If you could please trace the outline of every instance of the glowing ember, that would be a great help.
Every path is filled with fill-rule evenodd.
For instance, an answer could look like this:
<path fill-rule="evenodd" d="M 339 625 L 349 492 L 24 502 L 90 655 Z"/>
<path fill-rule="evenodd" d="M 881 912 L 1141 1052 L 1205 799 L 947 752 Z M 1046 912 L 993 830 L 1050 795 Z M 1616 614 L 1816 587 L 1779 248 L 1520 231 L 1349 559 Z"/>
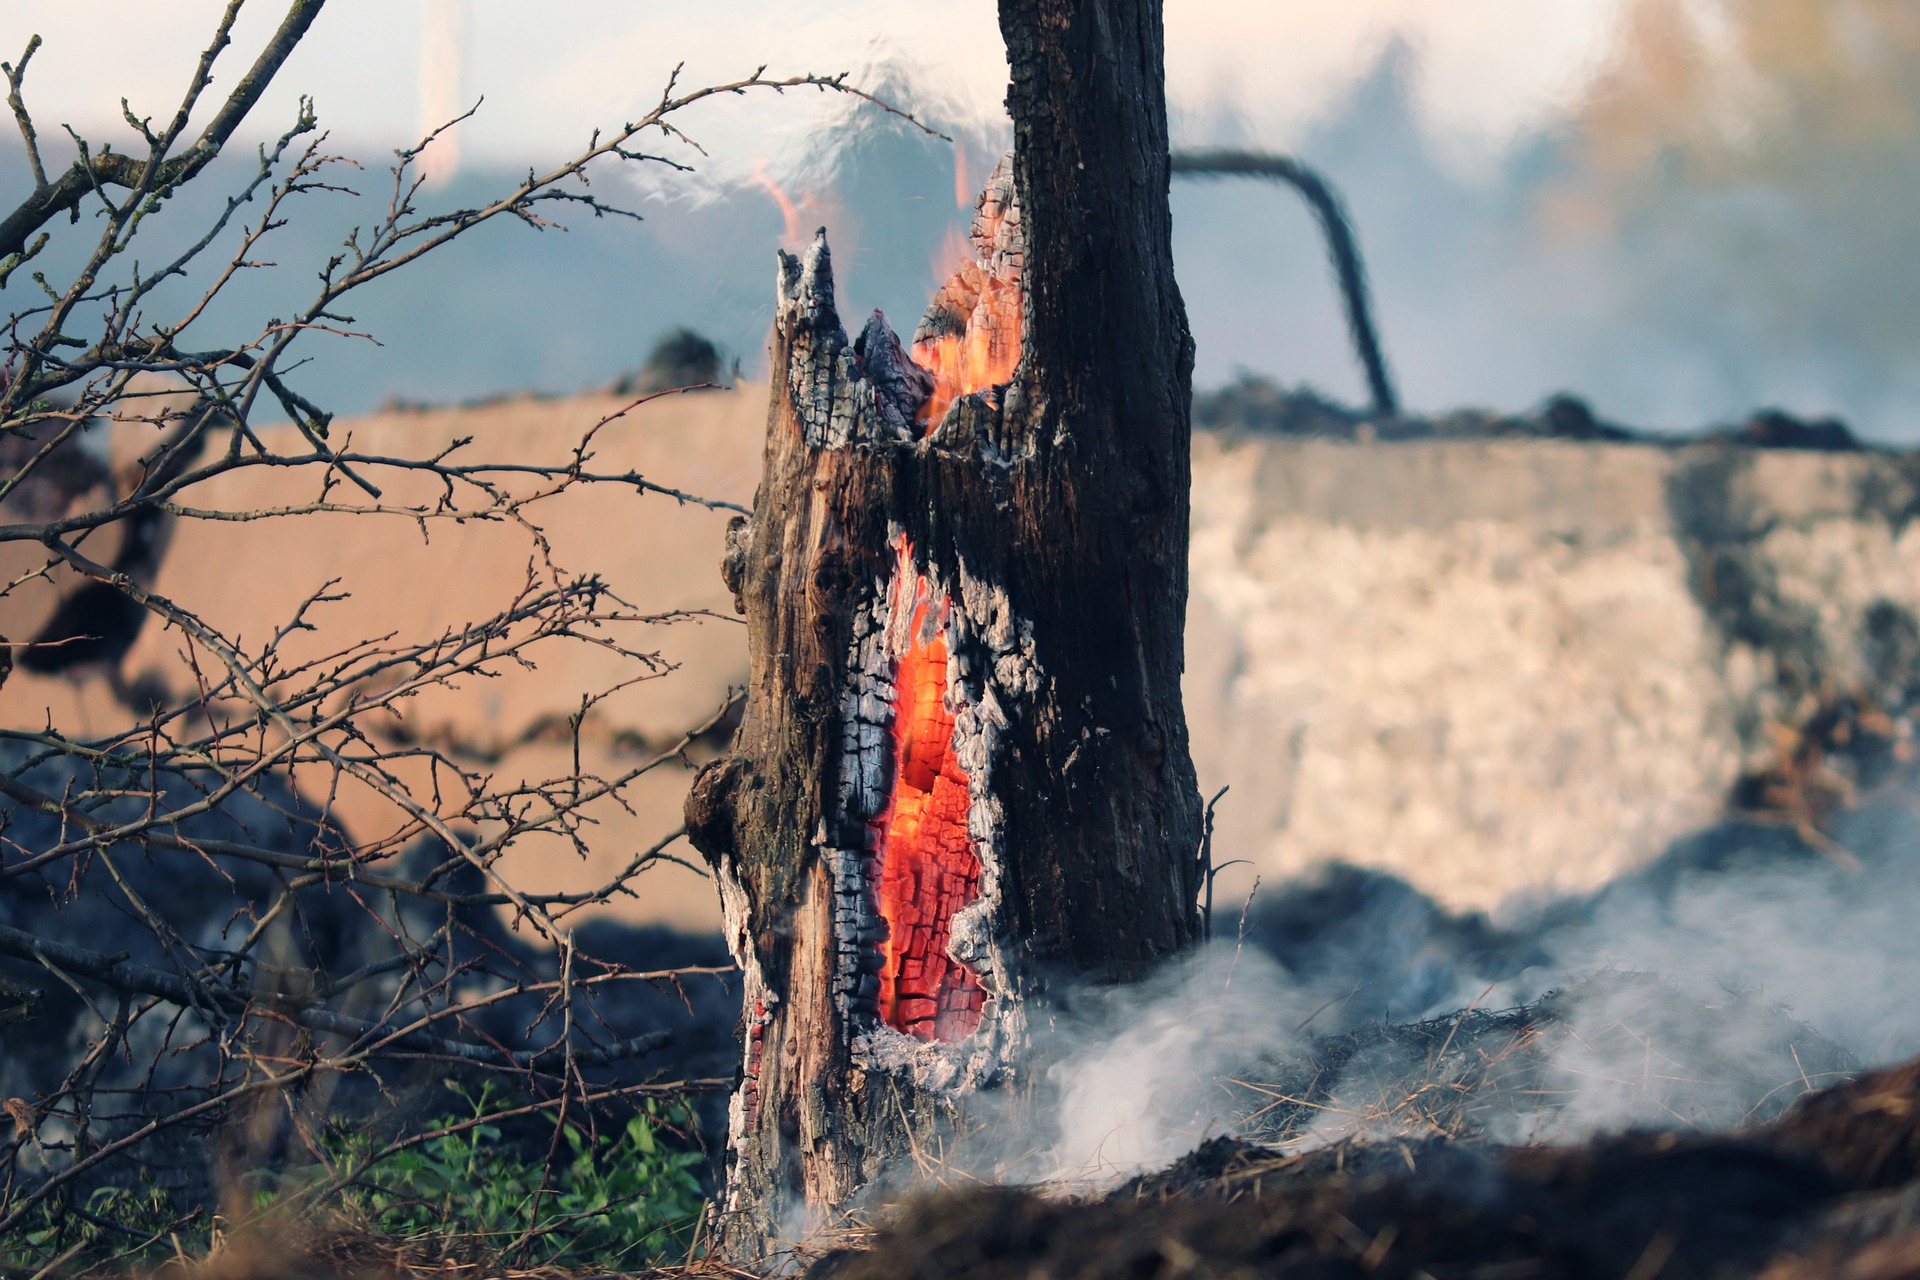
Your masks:
<path fill-rule="evenodd" d="M 884 809 L 872 824 L 876 905 L 888 935 L 881 948 L 877 1003 L 881 1021 L 919 1040 L 957 1041 L 973 1033 L 981 1022 L 986 993 L 977 973 L 948 955 L 953 917 L 980 897 L 981 861 L 968 829 L 969 777 L 953 749 L 956 715 L 949 705 L 946 626 L 951 605 L 915 570 L 909 545 L 903 536 L 893 585 L 895 609 L 911 611 L 907 642 L 892 672 L 892 781 Z M 1022 238 L 1010 162 L 1003 159 L 979 198 L 960 266 L 939 290 L 915 334 L 911 358 L 934 377 L 934 389 L 917 419 L 920 435 L 941 423 L 955 399 L 1011 381 L 1020 357 L 1022 325 Z"/>
<path fill-rule="evenodd" d="M 953 915 L 978 897 L 981 866 L 968 832 L 969 780 L 952 750 L 955 716 L 947 707 L 947 648 L 943 635 L 947 601 L 933 602 L 925 577 L 915 573 L 903 538 L 895 591 L 912 588 L 914 604 L 907 650 L 898 661 L 895 677 L 893 786 L 888 806 L 877 822 L 878 906 L 889 927 L 880 976 L 879 1013 L 888 1025 L 922 1040 L 956 1041 L 972 1033 L 980 1020 L 985 994 L 977 976 L 946 954 Z"/>
<path fill-rule="evenodd" d="M 1011 380 L 1021 352 L 1022 316 L 1020 221 L 1009 165 L 1003 160 L 981 193 L 969 233 L 966 258 L 936 294 L 915 335 L 911 354 L 915 362 L 935 376 L 935 387 L 919 418 L 921 432 L 938 425 L 955 399 Z"/>

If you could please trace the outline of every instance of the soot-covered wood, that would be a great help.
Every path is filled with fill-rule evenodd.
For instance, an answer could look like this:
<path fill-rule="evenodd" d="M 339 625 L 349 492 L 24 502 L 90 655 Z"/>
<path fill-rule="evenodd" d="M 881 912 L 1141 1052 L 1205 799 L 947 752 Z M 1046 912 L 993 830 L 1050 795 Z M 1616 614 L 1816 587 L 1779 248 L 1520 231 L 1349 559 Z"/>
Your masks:
<path fill-rule="evenodd" d="M 724 570 L 748 624 L 751 688 L 733 750 L 700 774 L 687 804 L 690 833 L 717 870 L 732 944 L 747 973 L 745 1078 L 733 1106 L 732 1169 L 720 1227 L 726 1252 L 751 1255 L 870 1184 L 898 1172 L 958 1118 L 972 1089 L 1005 1085 L 1029 1069 L 1022 1011 L 1054 981 L 1133 979 L 1195 938 L 1200 812 L 1179 694 L 1186 590 L 1191 342 L 1172 273 L 1160 13 L 1154 0 L 1006 2 L 1000 11 L 1012 69 L 1013 171 L 1024 233 L 1022 358 L 1011 382 L 963 397 L 919 439 L 912 420 L 931 388 L 877 314 L 851 343 L 839 318 L 824 239 L 802 259 L 782 258 L 765 465 L 754 517 L 731 531 Z M 980 1029 L 955 1044 L 923 1044 L 880 1027 L 865 992 L 877 921 L 853 889 L 871 833 L 872 784 L 855 765 L 875 731 L 863 706 L 886 710 L 867 660 L 902 546 L 951 605 L 959 719 L 976 782 L 970 824 L 981 845 L 983 902 L 948 949 L 978 971 L 989 995 Z"/>
<path fill-rule="evenodd" d="M 1631 1131 L 1564 1145 L 1509 1147 L 1415 1135 L 1285 1152 L 1224 1137 L 1211 1141 L 1167 1169 L 1136 1178 L 1096 1200 L 1048 1196 L 1029 1189 L 985 1188 L 931 1196 L 914 1205 L 866 1248 L 825 1257 L 807 1272 L 809 1280 L 975 1280 L 1015 1275 L 1031 1280 L 1106 1280 L 1142 1276 L 1412 1280 L 1418 1277 L 1642 1277 L 1650 1280 L 1753 1277 L 1757 1280 L 1906 1280 L 1920 1273 L 1920 1062 L 1909 1062 L 1811 1093 L 1772 1122 L 1724 1133 Z"/>

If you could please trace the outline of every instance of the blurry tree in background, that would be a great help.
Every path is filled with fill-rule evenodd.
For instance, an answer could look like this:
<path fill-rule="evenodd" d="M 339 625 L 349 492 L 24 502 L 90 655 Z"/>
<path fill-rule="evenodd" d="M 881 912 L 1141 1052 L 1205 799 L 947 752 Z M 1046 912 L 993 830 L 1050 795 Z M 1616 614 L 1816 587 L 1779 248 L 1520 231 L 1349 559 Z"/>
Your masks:
<path fill-rule="evenodd" d="M 1570 172 L 1547 189 L 1544 207 L 1547 227 L 1571 235 L 1615 235 L 1644 270 L 1623 274 L 1643 315 L 1697 308 L 1740 318 L 1762 350 L 1817 350 L 1875 383 L 1899 375 L 1920 345 L 1920 314 L 1912 309 L 1911 212 L 1920 200 L 1920 10 L 1901 0 L 1632 0 L 1623 22 L 1617 55 L 1591 82 L 1574 114 Z"/>
<path fill-rule="evenodd" d="M 423 694 L 531 667 L 567 644 L 614 650 L 638 683 L 669 670 L 643 643 L 647 627 L 674 620 L 618 598 L 598 577 L 554 563 L 541 512 L 589 486 L 723 507 L 595 464 L 596 436 L 613 420 L 668 389 L 650 389 L 537 464 L 472 456 L 469 440 L 409 453 L 358 452 L 299 389 L 297 346 L 315 332 L 356 335 L 350 295 L 497 218 L 550 230 L 561 213 L 632 217 L 589 187 L 590 174 L 621 164 L 675 166 L 699 152 L 674 121 L 689 105 L 718 96 L 805 86 L 867 98 L 837 78 L 806 75 L 665 91 L 653 108 L 487 203 L 436 212 L 420 207 L 419 147 L 397 153 L 383 217 L 352 232 L 304 296 L 234 332 L 209 307 L 235 278 L 268 265 L 275 234 L 309 197 L 367 176 L 329 150 L 306 101 L 209 226 L 172 226 L 170 198 L 207 175 L 324 5 L 300 0 L 222 100 L 210 92 L 242 0 L 230 0 L 175 109 L 158 118 L 125 111 L 136 146 L 54 137 L 30 112 L 33 39 L 4 75 L 31 172 L 26 196 L 0 219 L 0 283 L 7 305 L 0 357 L 0 541 L 14 552 L 0 598 L 58 579 L 61 606 L 3 651 L 26 670 L 113 680 L 122 721 L 0 728 L 0 1092 L 11 1120 L 0 1190 L 0 1261 L 29 1271 L 80 1243 L 116 1252 L 207 1229 L 214 1206 L 263 1192 L 254 1175 L 298 1153 L 323 1165 L 280 1202 L 320 1203 L 388 1155 L 422 1148 L 418 1132 L 342 1144 L 328 1125 L 366 1123 L 416 1082 L 484 1076 L 501 1084 L 501 1105 L 443 1128 L 436 1140 L 544 1117 L 551 1174 L 527 1181 L 533 1205 L 562 1193 L 571 1154 L 602 1150 L 593 1128 L 609 1109 L 646 1120 L 623 1141 L 648 1144 L 687 1113 L 646 1101 L 727 1082 L 663 1077 L 643 1060 L 670 1048 L 659 1008 L 714 999 L 692 989 L 725 973 L 725 960 L 643 972 L 575 947 L 572 912 L 634 891 L 635 877 L 674 855 L 672 831 L 587 893 L 522 893 L 497 866 L 514 842 L 538 835 L 586 850 L 594 803 L 612 803 L 711 726 L 606 777 L 579 770 L 579 730 L 614 688 L 580 690 L 573 770 L 542 780 L 501 781 L 489 762 L 409 736 L 403 714 Z M 416 636 L 394 634 L 315 644 L 316 623 L 355 583 L 320 585 L 291 616 L 251 619 L 245 637 L 152 590 L 161 548 L 178 521 L 283 521 L 323 515 L 393 520 L 396 534 L 424 535 L 442 522 L 494 521 L 523 535 L 525 579 L 497 611 Z M 178 637 L 180 684 L 125 684 L 119 661 L 143 625 Z M 268 470 L 291 497 L 268 508 L 223 504 L 220 478 Z M 346 830 L 333 807 L 354 788 L 382 796 L 397 819 L 383 830 Z M 162 312 L 154 290 L 170 278 L 199 284 L 187 308 Z M 282 567 L 240 557 L 225 573 L 266 581 Z"/>

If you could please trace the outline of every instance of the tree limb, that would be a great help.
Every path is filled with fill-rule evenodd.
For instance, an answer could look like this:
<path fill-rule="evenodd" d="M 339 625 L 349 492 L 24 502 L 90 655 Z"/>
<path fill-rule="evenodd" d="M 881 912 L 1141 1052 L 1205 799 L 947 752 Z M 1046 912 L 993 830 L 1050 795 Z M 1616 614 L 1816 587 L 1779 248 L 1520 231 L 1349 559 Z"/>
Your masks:
<path fill-rule="evenodd" d="M 191 148 L 161 163 L 149 186 L 162 191 L 187 181 L 213 160 L 259 99 L 323 7 L 326 0 L 293 0 L 278 30 Z M 109 152 L 83 156 L 58 178 L 48 183 L 41 173 L 35 191 L 0 223 L 0 258 L 25 252 L 30 235 L 56 217 L 76 209 L 88 193 L 110 186 L 132 188 L 140 185 L 151 161 Z M 8 73 L 14 91 L 9 104 L 18 99 L 16 75 Z M 32 137 L 22 106 L 15 111 Z M 19 71 L 24 73 L 24 56 Z"/>

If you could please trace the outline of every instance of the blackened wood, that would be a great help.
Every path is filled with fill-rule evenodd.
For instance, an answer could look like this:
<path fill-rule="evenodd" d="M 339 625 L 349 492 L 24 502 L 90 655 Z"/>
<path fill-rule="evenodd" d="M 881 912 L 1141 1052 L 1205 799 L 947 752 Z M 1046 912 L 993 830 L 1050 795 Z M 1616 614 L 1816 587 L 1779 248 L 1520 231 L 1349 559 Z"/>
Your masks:
<path fill-rule="evenodd" d="M 1051 704 L 1023 726 L 1020 784 L 1007 795 L 1009 836 L 1017 859 L 1014 926 L 1037 967 L 1064 960 L 1077 972 L 1114 980 L 1132 979 L 1197 936 L 1197 861 L 1201 815 L 1180 694 L 1188 578 L 1189 420 L 1193 345 L 1173 270 L 1161 3 L 1156 0 L 1001 0 L 1000 19 L 1012 74 L 1007 103 L 1015 128 L 1014 167 L 1026 241 L 1026 339 L 1022 367 L 1006 400 L 1004 429 L 1015 457 L 1004 516 L 994 521 L 977 488 L 968 521 L 994 530 L 993 565 L 1011 597 L 1031 610 Z"/>
<path fill-rule="evenodd" d="M 1200 811 L 1180 698 L 1187 574 L 1191 341 L 1172 271 L 1159 2 L 1005 3 L 1015 170 L 1025 240 L 1025 298 L 1023 358 L 1011 384 L 963 397 L 920 439 L 911 421 L 928 388 L 878 318 L 852 343 L 839 319 L 824 238 L 802 260 L 781 257 L 767 447 L 755 514 L 732 529 L 723 570 L 748 624 L 751 687 L 732 752 L 700 773 L 687 806 L 690 835 L 716 868 L 731 943 L 746 972 L 744 1075 L 733 1105 L 732 1168 L 720 1225 L 723 1252 L 750 1257 L 930 1150 L 976 1088 L 1002 1086 L 1030 1069 L 1022 1011 L 1055 980 L 1129 981 L 1196 939 Z M 849 897 L 870 815 L 857 766 L 873 617 L 885 608 L 903 537 L 920 572 L 953 602 L 952 645 L 980 790 L 975 805 L 991 928 L 949 953 L 975 967 L 991 994 L 983 1029 L 956 1045 L 920 1044 L 875 1023 L 848 958 L 868 944 L 866 907 Z"/>

